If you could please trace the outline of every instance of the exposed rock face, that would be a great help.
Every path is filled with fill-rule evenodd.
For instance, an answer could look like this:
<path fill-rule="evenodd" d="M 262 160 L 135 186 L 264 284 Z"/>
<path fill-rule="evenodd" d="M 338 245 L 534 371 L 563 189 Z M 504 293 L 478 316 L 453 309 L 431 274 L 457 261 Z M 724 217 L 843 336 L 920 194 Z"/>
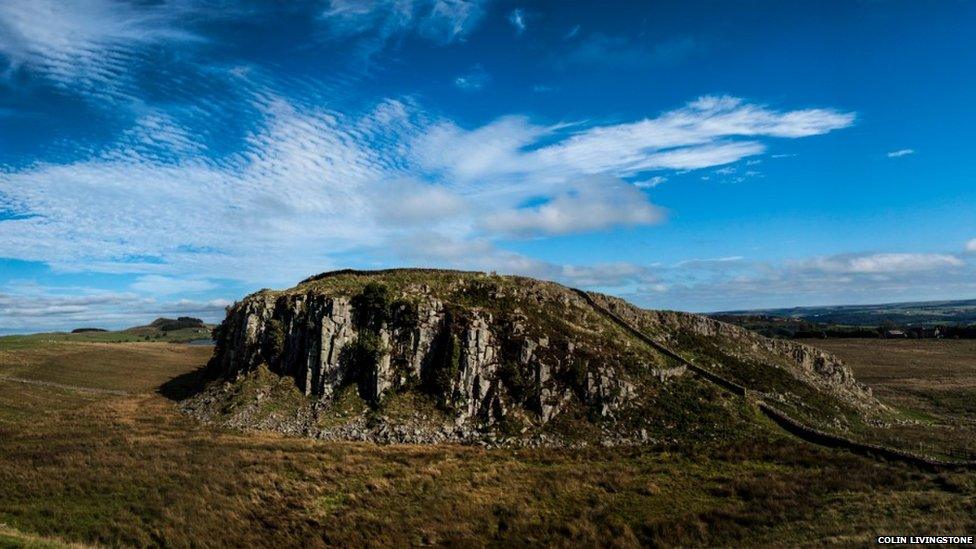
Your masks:
<path fill-rule="evenodd" d="M 425 387 L 452 412 L 456 425 L 490 426 L 504 419 L 512 410 L 531 412 L 538 423 L 548 423 L 571 398 L 572 387 L 554 380 L 554 371 L 573 357 L 575 345 L 567 341 L 554 353 L 547 336 L 531 337 L 517 314 L 504 321 L 481 309 L 450 306 L 426 294 L 414 300 L 392 303 L 389 317 L 372 331 L 359 323 L 352 297 L 323 295 L 317 292 L 279 294 L 265 292 L 252 295 L 232 308 L 220 329 L 218 346 L 209 368 L 214 372 L 231 379 L 265 365 L 278 374 L 292 376 L 305 395 L 329 402 L 346 386 L 357 383 L 361 399 L 378 405 L 389 394 L 406 387 Z M 614 364 L 595 366 L 586 379 L 586 398 L 606 416 L 634 395 L 633 385 L 621 378 Z M 348 353 L 366 333 L 372 333 L 380 349 L 374 360 L 365 365 L 349 358 Z M 505 379 L 499 371 L 505 362 L 507 373 L 519 376 L 518 380 Z M 516 383 L 521 394 L 513 395 L 506 383 Z"/>
<path fill-rule="evenodd" d="M 640 408 L 651 423 L 673 412 L 656 406 L 654 400 L 672 384 L 683 384 L 683 397 L 699 402 L 715 401 L 714 390 L 688 372 L 682 364 L 627 334 L 575 293 L 559 285 L 529 279 L 447 271 L 398 270 L 387 273 L 330 273 L 308 280 L 288 291 L 260 291 L 235 304 L 215 333 L 217 344 L 208 372 L 223 381 L 183 406 L 199 417 L 213 418 L 232 408 L 238 411 L 231 425 L 268 428 L 326 438 L 417 441 L 472 440 L 476 433 L 539 431 L 562 416 L 601 423 L 605 437 L 609 426 Z M 761 363 L 785 375 L 785 383 L 755 389 L 772 393 L 807 387 L 868 409 L 875 404 L 868 389 L 856 382 L 846 367 L 830 355 L 802 345 L 762 338 L 744 330 L 697 315 L 641 310 L 614 298 L 595 296 L 616 314 L 679 352 L 684 349 L 706 360 Z M 238 389 L 261 370 L 291 382 L 301 402 L 297 411 L 260 416 L 255 412 L 268 398 L 264 389 L 252 397 Z M 412 395 L 437 408 L 418 412 Z M 648 441 L 648 430 L 637 428 L 634 439 Z M 707 344 L 688 347 L 688 336 L 700 338 Z M 412 403 L 408 416 L 402 416 L 404 398 Z M 611 436 L 620 441 L 632 435 L 618 433 Z M 350 390 L 359 400 L 349 404 Z M 402 413 L 393 420 L 386 413 Z"/>

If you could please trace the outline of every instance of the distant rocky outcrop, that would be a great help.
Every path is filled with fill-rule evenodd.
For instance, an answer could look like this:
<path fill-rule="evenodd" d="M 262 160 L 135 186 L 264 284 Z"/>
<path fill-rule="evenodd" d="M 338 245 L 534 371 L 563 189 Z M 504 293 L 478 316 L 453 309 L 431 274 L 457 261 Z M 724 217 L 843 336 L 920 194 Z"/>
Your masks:
<path fill-rule="evenodd" d="M 879 405 L 839 360 L 821 351 L 784 341 L 774 341 L 698 315 L 642 310 L 614 298 L 591 293 L 594 299 L 680 352 L 678 361 L 622 329 L 575 292 L 560 285 L 526 278 L 462 272 L 407 269 L 371 272 L 342 271 L 316 276 L 287 291 L 260 291 L 231 306 L 223 323 L 214 330 L 217 345 L 207 373 L 216 380 L 181 406 L 198 418 L 243 428 L 270 429 L 316 437 L 408 442 L 521 440 L 542 443 L 592 436 L 604 443 L 661 441 L 682 434 L 729 428 L 749 419 L 739 403 L 718 396 L 721 390 L 690 374 L 681 360 L 687 358 L 714 365 L 728 376 L 823 424 L 842 427 L 853 413 L 869 413 Z"/>
<path fill-rule="evenodd" d="M 148 327 L 157 329 L 165 332 L 188 328 L 200 328 L 205 326 L 201 319 L 192 317 L 179 317 L 175 319 L 160 317 L 151 322 Z"/>

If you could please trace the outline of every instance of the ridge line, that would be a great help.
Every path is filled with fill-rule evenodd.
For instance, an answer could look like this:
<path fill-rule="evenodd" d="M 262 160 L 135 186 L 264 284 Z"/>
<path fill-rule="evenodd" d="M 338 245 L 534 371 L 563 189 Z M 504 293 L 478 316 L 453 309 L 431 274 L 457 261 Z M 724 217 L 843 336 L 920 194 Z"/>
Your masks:
<path fill-rule="evenodd" d="M 876 458 L 884 458 L 909 464 L 935 471 L 948 468 L 976 469 L 976 460 L 960 461 L 943 460 L 913 453 L 894 448 L 862 442 L 822 431 L 793 418 L 765 401 L 760 394 L 696 364 L 675 352 L 662 343 L 647 335 L 616 314 L 596 302 L 588 292 L 574 288 L 570 289 L 580 296 L 590 307 L 645 343 L 692 370 L 704 379 L 736 395 L 755 401 L 758 409 L 784 431 L 802 440 L 819 446 L 836 449 L 843 449 L 859 455 Z"/>

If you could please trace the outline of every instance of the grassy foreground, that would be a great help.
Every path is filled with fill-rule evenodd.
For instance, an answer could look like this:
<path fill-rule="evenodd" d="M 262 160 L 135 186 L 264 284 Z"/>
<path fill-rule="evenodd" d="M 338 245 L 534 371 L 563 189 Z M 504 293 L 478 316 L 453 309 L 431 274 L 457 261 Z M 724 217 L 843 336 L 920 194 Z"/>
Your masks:
<path fill-rule="evenodd" d="M 285 546 L 443 544 L 480 545 L 696 545 L 870 543 L 877 534 L 967 534 L 976 531 L 976 476 L 972 473 L 928 473 L 818 448 L 761 427 L 737 439 L 663 449 L 494 450 L 457 446 L 379 446 L 355 443 L 336 443 L 219 431 L 198 425 L 176 413 L 173 400 L 181 394 L 181 385 L 208 359 L 211 348 L 159 343 L 119 344 L 68 343 L 27 345 L 0 340 L 0 377 L 60 383 L 63 387 L 0 380 L 0 546 L 54 546 L 70 542 L 99 545 L 281 545 Z M 127 395 L 96 392 L 81 388 L 125 391 Z"/>

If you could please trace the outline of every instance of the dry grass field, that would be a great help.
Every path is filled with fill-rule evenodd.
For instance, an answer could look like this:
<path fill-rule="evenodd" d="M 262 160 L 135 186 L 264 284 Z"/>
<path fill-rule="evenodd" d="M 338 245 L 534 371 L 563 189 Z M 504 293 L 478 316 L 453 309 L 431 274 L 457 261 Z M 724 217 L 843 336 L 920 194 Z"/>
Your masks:
<path fill-rule="evenodd" d="M 887 444 L 908 445 L 928 453 L 940 453 L 950 457 L 976 459 L 976 340 L 890 339 L 817 339 L 804 342 L 831 352 L 842 358 L 853 370 L 857 378 L 872 387 L 876 396 L 899 412 L 903 422 L 865 434 Z"/>
<path fill-rule="evenodd" d="M 213 430 L 177 414 L 172 400 L 208 357 L 211 348 L 158 343 L 5 345 L 0 338 L 0 376 L 60 385 L 0 380 L 0 547 L 65 545 L 184 546 L 465 545 L 783 545 L 869 542 L 880 533 L 971 533 L 976 531 L 976 476 L 972 473 L 926 473 L 903 465 L 883 463 L 801 443 L 770 427 L 743 434 L 740 439 L 662 449 L 495 450 L 461 446 L 381 446 L 359 443 L 336 443 Z M 890 383 L 880 369 L 873 381 Z M 95 392 L 81 387 L 125 393 Z"/>

